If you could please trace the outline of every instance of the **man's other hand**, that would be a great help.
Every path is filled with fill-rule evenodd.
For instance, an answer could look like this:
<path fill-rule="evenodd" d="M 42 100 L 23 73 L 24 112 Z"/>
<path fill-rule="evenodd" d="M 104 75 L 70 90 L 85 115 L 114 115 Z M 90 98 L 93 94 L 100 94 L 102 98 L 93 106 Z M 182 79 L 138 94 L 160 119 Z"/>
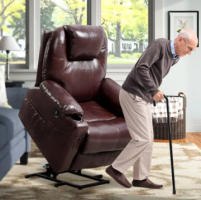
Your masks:
<path fill-rule="evenodd" d="M 164 99 L 164 93 L 161 91 L 157 92 L 153 97 L 154 101 L 157 102 L 160 100 Z"/>

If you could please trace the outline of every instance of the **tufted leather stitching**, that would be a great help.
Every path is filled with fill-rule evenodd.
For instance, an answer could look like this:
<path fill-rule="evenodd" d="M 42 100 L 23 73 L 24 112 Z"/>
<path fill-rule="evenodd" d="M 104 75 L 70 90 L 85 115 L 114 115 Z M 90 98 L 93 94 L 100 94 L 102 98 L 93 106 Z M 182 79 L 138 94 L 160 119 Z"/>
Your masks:
<path fill-rule="evenodd" d="M 83 115 L 83 111 L 79 109 L 72 105 L 66 105 L 62 106 L 56 98 L 55 98 L 44 84 L 45 83 L 41 83 L 40 85 L 40 89 L 42 89 L 45 93 L 46 94 L 58 105 L 64 115 L 65 114 L 70 115 L 75 114 L 79 114 Z"/>

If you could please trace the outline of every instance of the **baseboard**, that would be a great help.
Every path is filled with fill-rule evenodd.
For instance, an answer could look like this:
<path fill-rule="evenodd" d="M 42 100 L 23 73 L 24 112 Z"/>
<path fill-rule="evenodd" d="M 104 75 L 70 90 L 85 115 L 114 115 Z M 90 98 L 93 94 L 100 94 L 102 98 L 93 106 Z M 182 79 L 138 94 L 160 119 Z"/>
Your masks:
<path fill-rule="evenodd" d="M 201 120 L 187 120 L 186 123 L 186 132 L 201 132 Z"/>

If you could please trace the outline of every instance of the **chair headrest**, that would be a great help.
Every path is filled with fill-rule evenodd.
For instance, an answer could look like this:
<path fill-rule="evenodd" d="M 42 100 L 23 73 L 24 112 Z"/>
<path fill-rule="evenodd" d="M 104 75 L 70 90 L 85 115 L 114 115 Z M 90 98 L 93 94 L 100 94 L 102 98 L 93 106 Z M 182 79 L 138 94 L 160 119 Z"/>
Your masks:
<path fill-rule="evenodd" d="M 66 36 L 67 46 L 67 56 L 70 62 L 71 61 L 92 60 L 98 56 L 99 54 L 104 41 L 105 34 L 103 28 L 100 26 L 80 25 L 65 25 L 64 28 Z"/>

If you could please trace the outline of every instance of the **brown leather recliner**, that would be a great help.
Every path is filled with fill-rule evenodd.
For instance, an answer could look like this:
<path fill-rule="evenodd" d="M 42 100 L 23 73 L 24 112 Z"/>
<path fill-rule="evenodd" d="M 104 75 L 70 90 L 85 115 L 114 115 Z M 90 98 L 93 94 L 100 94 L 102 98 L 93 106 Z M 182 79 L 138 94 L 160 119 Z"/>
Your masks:
<path fill-rule="evenodd" d="M 62 172 L 69 172 L 82 175 L 81 170 L 84 169 L 110 165 L 125 147 L 131 138 L 128 131 L 119 102 L 119 94 L 120 86 L 115 82 L 109 78 L 105 78 L 106 74 L 107 60 L 107 39 L 102 27 L 97 26 L 77 25 L 66 26 L 60 27 L 53 31 L 44 31 L 41 45 L 37 76 L 35 87 L 29 89 L 27 93 L 20 111 L 19 116 L 26 129 L 35 143 L 49 163 L 46 167 L 48 172 L 36 173 L 25 177 L 40 176 L 58 182 L 55 186 L 66 184 L 80 189 L 91 186 L 110 182 L 100 178 L 103 176 L 95 176 L 91 177 L 83 174 L 83 176 L 97 180 L 97 183 L 86 185 L 73 185 L 70 183 L 56 179 L 57 175 Z"/>

